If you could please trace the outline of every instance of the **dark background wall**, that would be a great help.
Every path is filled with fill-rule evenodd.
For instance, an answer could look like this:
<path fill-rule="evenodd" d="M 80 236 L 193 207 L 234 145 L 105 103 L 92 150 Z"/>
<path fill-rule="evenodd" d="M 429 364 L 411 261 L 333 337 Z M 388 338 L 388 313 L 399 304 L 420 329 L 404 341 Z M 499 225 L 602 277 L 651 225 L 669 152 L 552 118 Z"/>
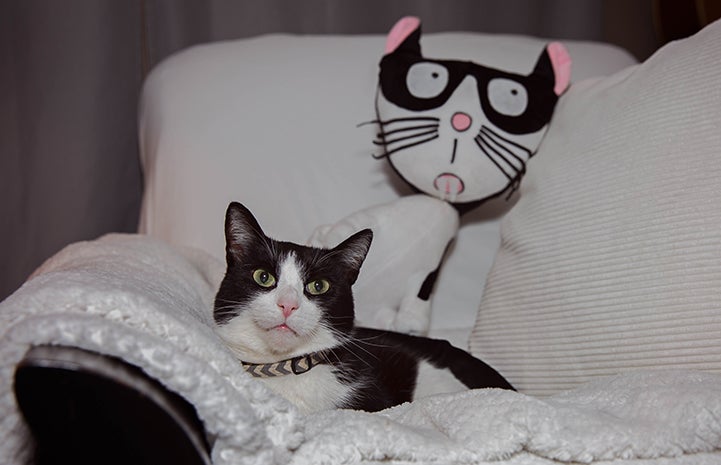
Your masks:
<path fill-rule="evenodd" d="M 107 232 L 135 232 L 142 193 L 142 175 L 138 159 L 136 105 L 144 77 L 153 66 L 169 54 L 196 43 L 244 37 L 273 32 L 310 33 L 385 33 L 399 17 L 409 14 L 421 16 L 426 32 L 459 30 L 527 34 L 551 38 L 600 40 L 618 44 L 644 60 L 667 38 L 660 38 L 653 20 L 659 17 L 659 2 L 648 0 L 269 0 L 62 0 L 0 0 L 0 300 L 14 291 L 39 264 L 68 243 L 95 238 Z"/>

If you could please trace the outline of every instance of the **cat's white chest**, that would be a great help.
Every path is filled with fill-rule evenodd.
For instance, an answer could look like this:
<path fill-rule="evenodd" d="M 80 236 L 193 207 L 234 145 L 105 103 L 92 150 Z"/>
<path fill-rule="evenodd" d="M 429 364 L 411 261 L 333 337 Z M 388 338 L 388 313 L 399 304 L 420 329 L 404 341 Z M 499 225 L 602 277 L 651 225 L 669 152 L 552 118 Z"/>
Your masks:
<path fill-rule="evenodd" d="M 338 407 L 342 402 L 353 395 L 353 387 L 339 382 L 328 365 L 318 365 L 309 371 L 299 375 L 288 375 L 261 379 L 271 389 L 293 403 L 302 411 L 306 413 Z"/>

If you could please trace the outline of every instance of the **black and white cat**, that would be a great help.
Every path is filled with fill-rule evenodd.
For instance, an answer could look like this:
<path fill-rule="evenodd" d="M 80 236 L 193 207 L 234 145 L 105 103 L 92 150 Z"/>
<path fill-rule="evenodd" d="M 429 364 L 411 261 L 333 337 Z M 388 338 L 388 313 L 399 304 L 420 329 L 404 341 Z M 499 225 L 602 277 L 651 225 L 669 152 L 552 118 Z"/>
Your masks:
<path fill-rule="evenodd" d="M 267 237 L 251 213 L 243 205 L 233 202 L 228 206 L 225 223 L 227 270 L 216 297 L 214 312 L 216 331 L 249 373 L 262 379 L 269 387 L 307 412 L 331 408 L 348 408 L 376 411 L 429 394 L 487 387 L 514 389 L 505 379 L 488 365 L 445 341 L 374 329 L 355 327 L 352 288 L 371 244 L 372 232 L 367 229 L 356 233 L 331 250 L 278 241 Z M 425 380 L 434 377 L 438 391 L 430 391 Z M 437 383 L 440 376 L 446 383 Z"/>

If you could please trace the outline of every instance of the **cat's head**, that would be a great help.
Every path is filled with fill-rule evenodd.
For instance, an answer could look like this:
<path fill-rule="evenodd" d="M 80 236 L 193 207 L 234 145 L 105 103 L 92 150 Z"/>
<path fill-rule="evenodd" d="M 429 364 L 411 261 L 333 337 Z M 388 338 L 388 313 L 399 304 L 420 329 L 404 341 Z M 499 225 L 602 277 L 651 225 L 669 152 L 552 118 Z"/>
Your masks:
<path fill-rule="evenodd" d="M 325 349 L 338 345 L 353 327 L 354 309 L 351 287 L 356 280 L 372 240 L 372 232 L 367 229 L 354 234 L 333 249 L 324 249 L 277 241 L 267 236 L 249 210 L 235 201 L 227 209 L 225 223 L 227 270 L 216 297 L 214 315 L 217 331 L 233 351 L 246 362 L 262 363 L 292 357 Z"/>
<path fill-rule="evenodd" d="M 542 52 L 530 74 L 522 75 L 491 68 L 468 61 L 425 58 L 422 54 L 420 45 L 421 27 L 418 18 L 406 17 L 399 21 L 388 35 L 385 54 L 381 61 L 376 106 L 379 131 L 376 143 L 383 150 L 376 158 L 387 158 L 394 170 L 416 190 L 461 206 L 471 207 L 505 192 L 516 190 L 526 170 L 526 163 L 535 152 L 544 134 L 559 96 L 569 84 L 571 60 L 561 43 L 549 43 Z"/>

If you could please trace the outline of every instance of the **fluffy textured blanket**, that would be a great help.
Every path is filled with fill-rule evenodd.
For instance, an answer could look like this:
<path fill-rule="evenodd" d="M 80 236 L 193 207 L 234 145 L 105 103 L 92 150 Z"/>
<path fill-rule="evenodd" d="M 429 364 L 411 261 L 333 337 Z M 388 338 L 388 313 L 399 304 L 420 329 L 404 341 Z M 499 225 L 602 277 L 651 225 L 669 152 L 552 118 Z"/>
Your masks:
<path fill-rule="evenodd" d="M 721 376 L 694 372 L 641 372 L 605 379 L 544 400 L 501 390 L 480 390 L 420 399 L 376 414 L 337 410 L 302 416 L 294 407 L 265 388 L 263 384 L 245 373 L 211 330 L 211 306 L 215 288 L 223 274 L 223 264 L 198 251 L 173 247 L 148 237 L 132 235 L 110 235 L 95 241 L 71 245 L 44 264 L 19 290 L 0 305 L 0 463 L 26 463 L 29 438 L 16 407 L 12 391 L 13 369 L 31 345 L 48 343 L 73 346 L 117 356 L 137 366 L 191 402 L 214 440 L 212 455 L 215 464 L 322 463 L 459 463 L 548 464 L 562 462 L 645 464 L 721 464 Z"/>

